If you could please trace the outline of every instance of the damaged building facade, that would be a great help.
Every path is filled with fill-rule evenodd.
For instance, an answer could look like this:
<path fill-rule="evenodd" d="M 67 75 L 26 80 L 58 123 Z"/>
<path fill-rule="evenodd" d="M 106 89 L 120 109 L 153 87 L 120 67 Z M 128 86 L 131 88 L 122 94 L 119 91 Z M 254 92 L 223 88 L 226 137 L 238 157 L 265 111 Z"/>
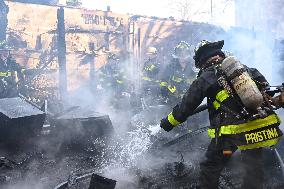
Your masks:
<path fill-rule="evenodd" d="M 6 148 L 4 137 L 9 138 L 8 151 L 2 154 L 9 158 L 0 157 L 0 185 L 17 188 L 23 184 L 26 188 L 83 188 L 116 188 L 196 188 L 198 184 L 199 162 L 209 141 L 205 132 L 207 128 L 207 111 L 189 118 L 189 127 L 185 124 L 170 134 L 160 131 L 159 120 L 171 110 L 166 104 L 156 104 L 152 101 L 147 102 L 148 91 L 141 90 L 143 67 L 153 54 L 163 68 L 170 64 L 174 56 L 175 48 L 181 42 L 189 45 L 190 56 L 193 57 L 193 48 L 203 39 L 214 41 L 225 39 L 225 49 L 235 52 L 245 62 L 253 66 L 263 57 L 269 60 L 274 52 L 260 58 L 254 49 L 259 43 L 253 43 L 267 34 L 258 31 L 261 27 L 246 17 L 238 16 L 245 5 L 244 1 L 235 1 L 236 7 L 237 26 L 226 31 L 220 27 L 212 24 L 136 15 L 114 13 L 109 6 L 106 11 L 82 8 L 80 1 L 43 1 L 42 5 L 36 1 L 1 1 L 2 16 L 1 24 L 0 39 L 8 46 L 9 53 L 21 67 L 25 82 L 19 89 L 19 97 L 0 99 L 0 119 L 5 120 L 5 132 L 1 132 L 0 147 Z M 269 185 L 281 188 L 283 168 L 282 154 L 276 156 L 274 150 L 267 150 L 268 157 L 265 163 L 269 170 L 265 178 Z M 241 186 L 239 176 L 244 171 L 238 169 L 240 156 L 237 152 L 236 157 L 220 177 L 220 188 L 237 188 Z M 273 28 L 279 36 L 272 39 L 281 39 L 281 23 Z M 192 57 L 190 67 L 196 75 L 198 71 L 193 65 Z M 248 136 L 248 141 L 256 141 L 256 137 Z M 155 87 L 159 89 L 160 83 L 155 80 Z M 208 107 L 203 105 L 198 112 L 199 113 Z M 27 143 L 28 148 L 17 145 Z M 276 174 L 275 178 L 271 179 L 270 174 Z M 271 20 L 267 19 L 267 29 Z M 153 49 L 151 56 L 148 49 Z M 262 67 L 268 71 L 267 67 Z"/>
<path fill-rule="evenodd" d="M 145 60 L 145 54 L 148 47 L 155 46 L 159 51 L 158 55 L 162 62 L 167 62 L 172 53 L 173 48 L 180 40 L 188 41 L 191 45 L 195 45 L 198 41 L 206 36 L 210 36 L 213 39 L 224 32 L 222 29 L 208 24 L 189 22 L 184 22 L 168 19 L 162 19 L 131 15 L 116 14 L 110 11 L 89 10 L 81 8 L 64 7 L 65 36 L 66 44 L 66 77 L 67 83 L 66 90 L 71 91 L 76 90 L 82 84 L 88 82 L 98 69 L 108 62 L 114 55 L 122 61 L 130 60 L 133 67 L 139 68 Z M 58 79 L 57 48 L 57 12 L 60 7 L 34 4 L 28 4 L 6 1 L 9 8 L 8 18 L 7 41 L 14 49 L 12 53 L 15 59 L 27 69 L 36 69 L 44 67 L 51 72 L 50 73 L 37 76 L 39 81 L 43 79 L 39 77 L 47 77 L 48 82 L 41 83 L 36 87 L 56 88 Z"/>

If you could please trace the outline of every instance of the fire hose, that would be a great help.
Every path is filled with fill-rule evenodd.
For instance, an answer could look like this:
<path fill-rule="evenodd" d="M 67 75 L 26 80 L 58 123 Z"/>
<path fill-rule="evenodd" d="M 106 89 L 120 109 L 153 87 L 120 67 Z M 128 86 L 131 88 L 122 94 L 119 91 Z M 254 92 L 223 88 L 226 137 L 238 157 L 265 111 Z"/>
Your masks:
<path fill-rule="evenodd" d="M 198 129 L 191 131 L 179 137 L 168 142 L 164 144 L 163 143 L 163 147 L 167 147 L 181 142 L 187 139 L 200 134 L 206 131 L 209 127 L 210 126 L 205 126 L 207 127 L 202 127 Z"/>
<path fill-rule="evenodd" d="M 164 144 L 163 143 L 163 147 L 167 147 L 181 142 L 187 139 L 200 134 L 206 131 L 209 127 L 210 126 L 205 126 L 207 127 L 202 127 L 198 129 L 191 131 L 179 137 L 168 142 Z M 201 112 L 207 109 L 208 107 L 208 105 L 206 104 L 202 104 L 204 105 L 201 105 L 195 109 L 195 111 L 190 115 L 193 115 Z"/>

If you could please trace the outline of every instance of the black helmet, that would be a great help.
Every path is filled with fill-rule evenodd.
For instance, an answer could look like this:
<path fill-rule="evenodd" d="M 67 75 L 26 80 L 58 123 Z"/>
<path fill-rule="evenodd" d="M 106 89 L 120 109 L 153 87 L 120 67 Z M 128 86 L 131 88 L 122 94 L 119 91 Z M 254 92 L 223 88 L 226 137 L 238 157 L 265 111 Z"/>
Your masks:
<path fill-rule="evenodd" d="M 187 42 L 183 41 L 181 41 L 176 47 L 175 45 L 174 51 L 173 55 L 172 53 L 173 58 L 178 59 L 186 59 L 190 58 L 191 54 L 191 51 L 190 46 Z"/>
<path fill-rule="evenodd" d="M 224 40 L 211 42 L 206 40 L 202 40 L 196 47 L 194 50 L 195 54 L 193 58 L 194 58 L 195 62 L 195 66 L 198 68 L 201 68 L 203 63 L 205 63 L 206 60 L 214 55 L 220 55 L 224 57 L 225 57 L 224 53 L 221 50 L 224 44 Z"/>

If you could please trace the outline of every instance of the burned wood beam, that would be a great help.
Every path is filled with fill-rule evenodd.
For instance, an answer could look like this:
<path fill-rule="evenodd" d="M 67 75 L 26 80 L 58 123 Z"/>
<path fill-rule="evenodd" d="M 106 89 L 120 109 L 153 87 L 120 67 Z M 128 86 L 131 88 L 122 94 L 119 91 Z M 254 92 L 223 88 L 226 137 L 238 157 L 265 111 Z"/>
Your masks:
<path fill-rule="evenodd" d="M 57 44 L 58 54 L 59 72 L 59 86 L 60 98 L 63 99 L 63 98 L 67 93 L 67 85 L 66 66 L 66 50 L 65 31 L 64 15 L 64 11 L 63 7 L 60 7 L 57 11 Z"/>

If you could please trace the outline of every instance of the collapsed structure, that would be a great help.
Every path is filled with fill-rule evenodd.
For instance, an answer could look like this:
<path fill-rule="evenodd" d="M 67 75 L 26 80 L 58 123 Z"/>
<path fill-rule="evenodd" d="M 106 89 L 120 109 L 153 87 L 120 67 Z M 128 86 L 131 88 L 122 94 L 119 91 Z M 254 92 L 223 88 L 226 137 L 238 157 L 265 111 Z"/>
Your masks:
<path fill-rule="evenodd" d="M 127 186 L 135 188 L 139 186 L 143 188 L 172 188 L 176 186 L 187 188 L 194 188 L 197 184 L 196 174 L 199 170 L 195 165 L 200 156 L 192 157 L 192 152 L 198 153 L 204 146 L 199 144 L 198 140 L 189 140 L 179 147 L 182 152 L 177 157 L 160 164 L 157 169 L 150 168 L 142 169 L 135 164 L 143 152 L 150 151 L 159 155 L 165 153 L 161 144 L 174 140 L 176 135 L 167 135 L 156 132 L 154 127 L 162 116 L 169 110 L 162 105 L 154 106 L 150 103 L 145 103 L 139 94 L 141 87 L 141 70 L 148 57 L 147 49 L 155 46 L 157 58 L 161 63 L 167 65 L 172 57 L 174 47 L 181 41 L 186 41 L 191 46 L 195 46 L 200 40 L 205 39 L 213 40 L 227 37 L 228 41 L 235 42 L 230 36 L 244 31 L 240 29 L 233 29 L 227 32 L 220 28 L 206 23 L 202 23 L 133 15 L 117 14 L 110 11 L 91 10 L 65 6 L 29 4 L 9 1 L 4 1 L 8 8 L 6 12 L 7 20 L 6 42 L 11 48 L 10 52 L 16 62 L 22 66 L 25 77 L 25 85 L 19 91 L 23 97 L 3 100 L 2 105 L 10 102 L 26 108 L 36 108 L 38 120 L 34 128 L 30 125 L 32 132 L 34 138 L 27 148 L 32 149 L 37 153 L 30 155 L 22 148 L 8 157 L 17 159 L 25 154 L 24 160 L 18 163 L 4 159 L 3 167 L 18 170 L 24 170 L 21 176 L 12 171 L 6 174 L 5 170 L 1 178 L 6 185 L 10 179 L 14 181 L 34 169 L 33 165 L 43 166 L 46 170 L 39 169 L 34 175 L 48 178 L 42 187 L 50 187 L 62 182 L 57 188 L 71 187 L 84 178 L 94 178 L 90 183 L 95 183 L 97 178 L 102 183 L 96 171 L 111 167 L 114 159 L 128 169 L 138 182 L 127 181 L 121 188 Z M 238 186 L 239 179 L 233 180 L 233 184 L 229 182 L 229 178 L 237 175 L 239 170 L 233 171 L 229 168 L 222 177 L 222 187 L 227 188 Z M 0 109 L 2 117 L 9 120 L 16 129 L 19 125 L 13 123 L 13 110 Z M 275 163 L 271 170 L 280 173 L 279 160 L 272 154 L 272 158 Z M 118 132 L 123 129 L 123 125 L 127 125 L 125 134 L 113 136 L 113 131 Z M 121 76 L 110 72 L 118 67 L 125 72 Z M 107 90 L 109 75 L 116 84 L 110 84 L 111 92 Z M 23 132 L 19 132 L 23 137 L 23 144 L 30 135 Z M 192 123 L 200 125 L 200 117 L 193 119 Z M 29 117 L 34 115 L 26 115 L 24 110 L 17 117 Z M 110 98 L 109 103 L 103 103 L 105 95 Z M 281 182 L 275 182 L 275 187 L 283 186 Z M 250 31 L 250 37 L 254 37 L 254 31 Z M 201 144 L 209 142 L 206 140 L 200 140 Z M 91 105 L 91 109 L 87 109 L 84 105 Z M 113 111 L 120 116 L 111 115 Z M 43 124 L 44 113 L 47 118 Z M 83 186 L 88 188 L 89 181 Z M 111 187 L 116 184 L 111 180 Z M 132 103 L 132 95 L 136 95 Z M 189 153 L 188 146 L 193 149 Z M 180 151 L 174 147 L 172 151 Z M 183 155 L 189 160 L 184 161 Z M 96 112 L 104 110 L 103 114 Z M 185 126 L 182 131 L 188 131 Z M 64 170 L 54 170 L 58 167 Z M 52 177 L 51 171 L 56 172 Z M 10 127 L 8 132 L 13 133 Z M 180 161 L 175 160 L 181 156 Z M 13 141 L 13 136 L 8 139 Z M 68 177 L 68 182 L 63 182 Z M 118 99 L 118 103 L 112 99 Z M 125 119 L 129 117 L 134 119 Z"/>

